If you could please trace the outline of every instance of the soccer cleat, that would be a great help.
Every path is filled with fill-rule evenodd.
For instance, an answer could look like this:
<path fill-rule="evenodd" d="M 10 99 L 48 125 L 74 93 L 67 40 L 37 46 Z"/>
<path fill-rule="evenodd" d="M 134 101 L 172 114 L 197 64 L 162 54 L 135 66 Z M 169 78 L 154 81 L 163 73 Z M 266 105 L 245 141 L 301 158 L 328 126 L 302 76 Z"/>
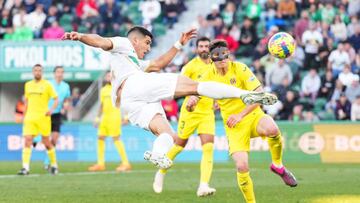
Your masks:
<path fill-rule="evenodd" d="M 126 172 L 131 171 L 132 168 L 130 164 L 123 164 L 119 165 L 116 169 L 117 172 Z"/>
<path fill-rule="evenodd" d="M 245 94 L 240 96 L 240 97 L 245 104 L 248 105 L 254 104 L 257 103 L 264 105 L 272 105 L 276 103 L 278 99 L 275 95 L 269 93 L 261 92 L 250 92 L 252 93 Z"/>
<path fill-rule="evenodd" d="M 93 172 L 100 171 L 104 171 L 105 170 L 105 166 L 103 165 L 95 164 L 93 165 L 88 168 L 88 171 Z"/>
<path fill-rule="evenodd" d="M 49 171 L 50 171 L 51 168 L 50 165 L 44 165 L 44 170 Z"/>
<path fill-rule="evenodd" d="M 210 196 L 215 194 L 216 193 L 216 189 L 214 188 L 212 188 L 207 185 L 201 184 L 198 188 L 197 192 L 197 196 L 200 197 Z"/>
<path fill-rule="evenodd" d="M 171 167 L 172 165 L 172 160 L 171 160 L 165 155 L 159 155 L 155 154 L 150 151 L 146 151 L 144 154 L 144 159 L 150 162 L 158 168 L 161 169 L 167 169 Z"/>
<path fill-rule="evenodd" d="M 296 187 L 297 185 L 297 181 L 294 175 L 288 170 L 283 166 L 284 167 L 279 168 L 277 167 L 273 164 L 271 164 L 270 168 L 272 172 L 273 172 L 278 175 L 282 178 L 285 184 L 291 187 Z"/>
<path fill-rule="evenodd" d="M 23 168 L 16 174 L 19 175 L 23 175 L 24 176 L 29 175 L 29 171 L 27 169 Z"/>
<path fill-rule="evenodd" d="M 165 174 L 164 174 L 159 171 L 157 171 L 157 174 L 156 172 L 153 184 L 153 189 L 155 193 L 161 193 L 163 189 L 163 184 L 165 176 Z"/>
<path fill-rule="evenodd" d="M 51 175 L 57 175 L 58 173 L 58 168 L 53 166 L 51 166 L 49 171 Z"/>

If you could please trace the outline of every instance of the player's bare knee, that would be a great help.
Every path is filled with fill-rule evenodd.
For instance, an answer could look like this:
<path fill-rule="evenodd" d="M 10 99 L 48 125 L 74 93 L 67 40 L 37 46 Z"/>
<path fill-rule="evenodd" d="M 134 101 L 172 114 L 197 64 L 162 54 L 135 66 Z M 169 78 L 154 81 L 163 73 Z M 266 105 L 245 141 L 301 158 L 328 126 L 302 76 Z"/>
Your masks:
<path fill-rule="evenodd" d="M 249 171 L 248 163 L 247 161 L 239 160 L 237 161 L 236 162 L 236 168 L 238 172 L 245 172 Z"/>
<path fill-rule="evenodd" d="M 98 139 L 101 140 L 105 140 L 105 136 L 98 136 Z"/>
<path fill-rule="evenodd" d="M 177 138 L 175 141 L 176 145 L 178 145 L 182 147 L 185 147 L 188 141 L 189 140 L 185 139 Z"/>
<path fill-rule="evenodd" d="M 112 137 L 113 141 L 114 142 L 121 139 L 120 138 L 119 136 L 114 136 L 116 137 Z"/>
<path fill-rule="evenodd" d="M 32 146 L 33 142 L 33 138 L 29 136 L 26 136 L 25 139 L 25 147 L 30 148 Z"/>
<path fill-rule="evenodd" d="M 280 134 L 280 131 L 278 127 L 276 126 L 273 126 L 269 127 L 266 131 L 266 136 L 271 137 L 275 137 Z"/>

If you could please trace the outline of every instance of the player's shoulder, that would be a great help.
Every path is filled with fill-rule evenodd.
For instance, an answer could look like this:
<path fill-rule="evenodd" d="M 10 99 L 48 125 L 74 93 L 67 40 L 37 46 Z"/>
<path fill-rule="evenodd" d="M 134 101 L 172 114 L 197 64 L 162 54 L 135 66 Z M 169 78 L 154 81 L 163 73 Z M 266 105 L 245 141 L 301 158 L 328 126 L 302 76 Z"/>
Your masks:
<path fill-rule="evenodd" d="M 199 61 L 198 57 L 194 57 L 194 58 L 189 61 L 189 62 L 185 64 L 183 68 L 188 69 L 186 68 L 191 68 L 195 66 L 200 62 L 197 61 Z"/>
<path fill-rule="evenodd" d="M 248 66 L 245 64 L 241 62 L 233 61 L 231 63 L 230 61 L 232 68 L 233 68 L 237 70 L 237 71 L 241 71 L 244 72 L 249 70 Z"/>
<path fill-rule="evenodd" d="M 29 86 L 33 84 L 34 84 L 34 80 L 29 80 L 31 81 L 27 81 L 25 84 L 25 86 Z"/>

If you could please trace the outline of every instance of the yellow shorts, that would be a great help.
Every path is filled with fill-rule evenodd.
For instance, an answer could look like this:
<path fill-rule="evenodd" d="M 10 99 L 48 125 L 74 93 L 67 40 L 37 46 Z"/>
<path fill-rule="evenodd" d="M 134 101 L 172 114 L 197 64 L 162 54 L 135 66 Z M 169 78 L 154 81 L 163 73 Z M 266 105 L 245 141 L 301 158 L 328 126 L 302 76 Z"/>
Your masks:
<path fill-rule="evenodd" d="M 23 125 L 23 135 L 25 136 L 29 135 L 36 136 L 40 134 L 42 136 L 46 136 L 44 137 L 50 136 L 51 132 L 51 117 L 49 116 L 44 116 L 46 115 L 42 116 L 38 116 L 32 117 L 27 118 L 25 117 Z"/>
<path fill-rule="evenodd" d="M 239 123 L 233 128 L 228 128 L 225 120 L 224 122 L 226 135 L 228 139 L 229 147 L 229 153 L 230 155 L 234 153 L 234 152 L 243 151 L 250 151 L 250 140 L 251 138 L 260 136 L 257 132 L 257 127 L 260 120 L 262 118 L 267 115 L 264 112 L 260 111 L 254 111 L 256 112 L 252 112 L 248 115 Z"/>
<path fill-rule="evenodd" d="M 120 135 L 121 133 L 121 122 L 109 122 L 101 121 L 99 126 L 98 129 L 98 135 L 104 136 L 115 137 Z"/>
<path fill-rule="evenodd" d="M 197 128 L 197 134 L 202 134 L 215 135 L 215 121 L 214 114 L 206 115 L 208 114 L 194 114 L 188 113 L 182 114 L 181 112 L 178 124 L 178 137 L 182 139 L 187 139 L 194 133 Z"/>

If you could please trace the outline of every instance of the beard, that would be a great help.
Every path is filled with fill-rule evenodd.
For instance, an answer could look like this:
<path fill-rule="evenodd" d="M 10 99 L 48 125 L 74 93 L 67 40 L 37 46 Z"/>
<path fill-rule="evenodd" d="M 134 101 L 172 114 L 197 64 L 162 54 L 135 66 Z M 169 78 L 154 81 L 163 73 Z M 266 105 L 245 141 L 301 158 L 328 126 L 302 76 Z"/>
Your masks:
<path fill-rule="evenodd" d="M 201 52 L 200 54 L 199 52 L 199 57 L 202 59 L 208 59 L 209 57 L 209 53 L 207 52 Z"/>

